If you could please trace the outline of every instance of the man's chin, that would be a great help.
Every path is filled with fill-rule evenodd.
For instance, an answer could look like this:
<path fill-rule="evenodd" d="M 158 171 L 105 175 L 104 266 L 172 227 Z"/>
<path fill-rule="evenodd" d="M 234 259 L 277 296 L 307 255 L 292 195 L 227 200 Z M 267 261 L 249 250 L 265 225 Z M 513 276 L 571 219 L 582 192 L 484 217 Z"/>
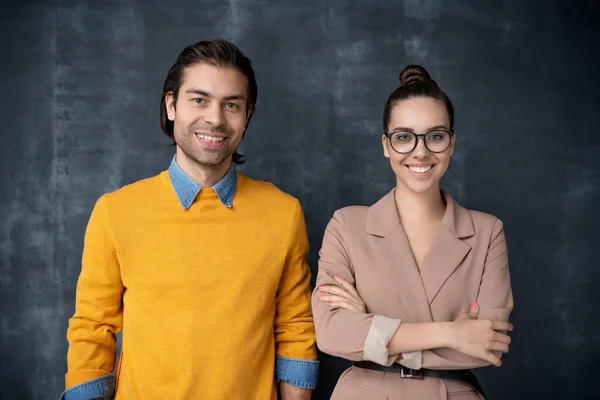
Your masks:
<path fill-rule="evenodd" d="M 231 154 L 230 156 L 210 157 L 202 157 L 194 158 L 194 162 L 200 165 L 207 167 L 216 167 L 221 166 L 224 164 L 230 163 L 231 159 Z"/>

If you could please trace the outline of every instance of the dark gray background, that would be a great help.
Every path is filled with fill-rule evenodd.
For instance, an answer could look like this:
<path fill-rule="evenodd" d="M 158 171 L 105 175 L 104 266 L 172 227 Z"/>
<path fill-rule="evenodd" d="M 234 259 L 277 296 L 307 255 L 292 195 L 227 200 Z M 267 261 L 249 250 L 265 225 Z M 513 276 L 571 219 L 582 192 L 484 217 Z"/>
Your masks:
<path fill-rule="evenodd" d="M 258 108 L 242 147 L 249 160 L 242 170 L 253 177 L 268 180 L 301 199 L 309 230 L 313 274 L 324 228 L 335 209 L 349 204 L 372 204 L 394 185 L 393 175 L 380 150 L 381 117 L 386 96 L 397 86 L 397 74 L 406 63 L 422 63 L 453 99 L 456 109 L 457 150 L 444 184 L 464 206 L 498 215 L 505 223 L 515 298 L 513 345 L 502 368 L 476 371 L 491 399 L 599 399 L 600 309 L 597 301 L 600 284 L 597 230 L 600 225 L 599 52 L 600 1 L 434 0 L 346 1 L 294 0 L 124 1 L 24 1 L 2 4 L 0 11 L 0 174 L 0 315 L 1 319 L 0 398 L 7 399 L 55 399 L 62 390 L 67 344 L 64 333 L 73 310 L 84 229 L 94 202 L 103 193 L 166 169 L 173 151 L 158 125 L 159 95 L 166 72 L 184 46 L 203 39 L 220 37 L 234 41 L 253 60 L 260 89 Z M 326 399 L 347 362 L 322 355 L 320 383 L 315 399 Z"/>

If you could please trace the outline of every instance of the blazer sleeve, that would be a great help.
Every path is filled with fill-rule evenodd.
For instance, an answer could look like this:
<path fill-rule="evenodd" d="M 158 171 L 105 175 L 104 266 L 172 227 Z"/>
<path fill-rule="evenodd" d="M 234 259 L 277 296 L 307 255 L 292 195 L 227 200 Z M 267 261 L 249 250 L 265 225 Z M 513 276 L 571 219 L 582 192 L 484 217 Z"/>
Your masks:
<path fill-rule="evenodd" d="M 354 361 L 366 360 L 389 366 L 398 358 L 398 354 L 394 355 L 388 354 L 387 346 L 402 321 L 371 313 L 363 313 L 329 305 L 319 299 L 320 295 L 319 286 L 326 285 L 342 286 L 333 278 L 337 275 L 355 286 L 355 277 L 344 224 L 344 216 L 342 210 L 337 210 L 326 229 L 320 254 L 318 272 L 315 289 L 312 296 L 312 303 L 318 348 L 325 353 L 335 356 Z M 406 354 L 404 358 L 411 359 L 410 355 Z"/>
<path fill-rule="evenodd" d="M 497 219 L 493 227 L 478 295 L 477 300 L 480 310 L 478 319 L 487 319 L 497 321 L 508 321 L 514 304 L 511 286 L 508 262 L 507 247 L 502 222 Z M 438 369 L 464 369 L 488 366 L 488 362 L 464 354 L 448 348 L 443 348 L 423 351 L 423 368 Z M 502 356 L 502 352 L 493 352 L 498 357 Z"/>

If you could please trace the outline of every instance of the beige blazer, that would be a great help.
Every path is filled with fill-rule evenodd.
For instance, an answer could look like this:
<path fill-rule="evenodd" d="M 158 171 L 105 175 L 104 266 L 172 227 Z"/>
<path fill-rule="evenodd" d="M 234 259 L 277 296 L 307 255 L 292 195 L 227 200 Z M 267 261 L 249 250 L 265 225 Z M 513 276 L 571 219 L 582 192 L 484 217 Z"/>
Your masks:
<path fill-rule="evenodd" d="M 411 368 L 450 369 L 462 369 L 486 366 L 486 362 L 446 348 L 435 349 L 402 354 L 401 361 L 387 353 L 387 345 L 401 322 L 452 321 L 469 310 L 473 302 L 477 301 L 480 308 L 480 319 L 508 320 L 513 304 L 506 245 L 502 222 L 492 215 L 462 208 L 447 192 L 442 192 L 447 206 L 443 220 L 428 252 L 424 258 L 421 273 L 417 267 L 408 239 L 400 221 L 393 190 L 371 207 L 353 206 L 336 211 L 326 230 L 320 254 L 317 287 L 313 293 L 312 301 L 318 348 L 325 353 L 350 360 L 366 360 L 389 366 L 396 361 Z M 477 399 L 481 398 L 470 386 L 461 382 L 428 378 L 420 380 L 402 378 L 397 374 L 368 370 L 352 367 L 340 377 L 332 398 L 348 400 L 357 399 Z M 319 300 L 318 286 L 328 284 L 337 285 L 336 275 L 354 284 L 367 306 L 367 314 L 360 313 L 331 306 Z"/>

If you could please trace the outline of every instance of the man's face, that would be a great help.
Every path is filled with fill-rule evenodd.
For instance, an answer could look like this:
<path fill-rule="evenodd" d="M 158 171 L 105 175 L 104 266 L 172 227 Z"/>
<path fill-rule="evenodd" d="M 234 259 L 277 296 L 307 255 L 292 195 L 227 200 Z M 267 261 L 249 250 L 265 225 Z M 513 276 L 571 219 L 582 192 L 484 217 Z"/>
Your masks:
<path fill-rule="evenodd" d="M 177 145 L 178 163 L 190 163 L 205 166 L 218 166 L 224 163 L 231 163 L 232 155 L 240 144 L 251 110 L 247 110 L 248 90 L 248 81 L 245 75 L 232 66 L 218 66 L 208 63 L 199 63 L 188 67 L 184 71 L 182 82 L 176 103 L 172 93 L 168 93 L 165 97 L 168 117 L 174 124 L 174 138 Z"/>

